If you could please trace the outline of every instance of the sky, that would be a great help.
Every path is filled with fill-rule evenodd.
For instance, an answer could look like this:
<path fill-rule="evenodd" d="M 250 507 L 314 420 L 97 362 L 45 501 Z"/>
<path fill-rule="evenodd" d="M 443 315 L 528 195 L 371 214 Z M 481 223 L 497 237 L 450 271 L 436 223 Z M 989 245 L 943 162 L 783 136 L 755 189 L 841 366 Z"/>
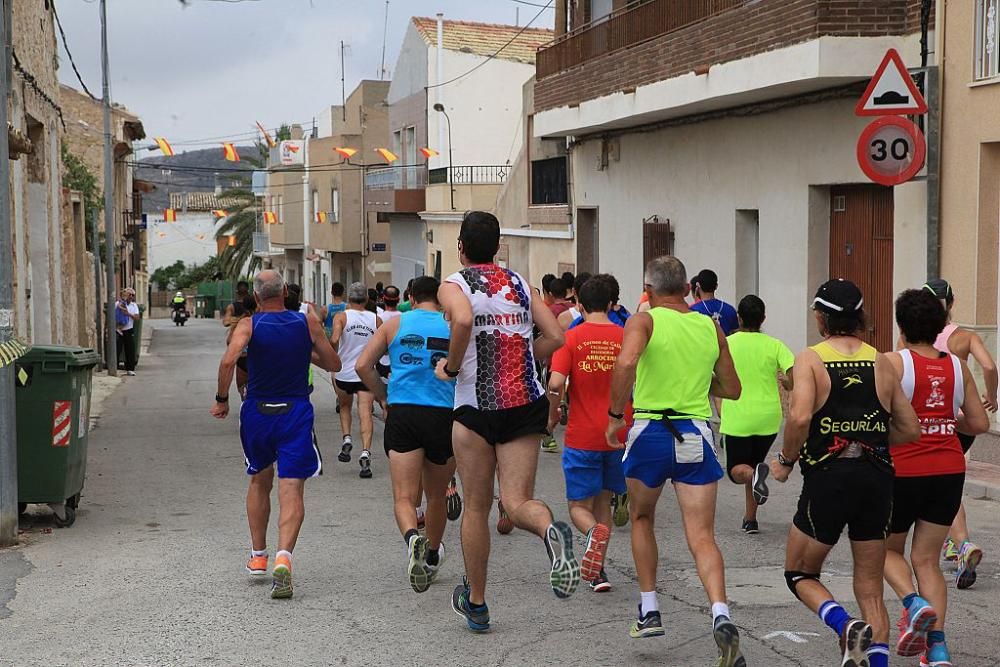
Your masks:
<path fill-rule="evenodd" d="M 348 95 L 361 79 L 379 79 L 386 8 L 385 0 L 187 0 L 186 5 L 178 0 L 107 0 L 111 98 L 142 118 L 147 136 L 165 136 L 178 151 L 217 146 L 220 137 L 237 141 L 250 139 L 256 120 L 270 128 L 286 122 L 308 122 L 323 109 L 341 102 L 340 40 L 347 44 L 345 71 Z M 389 80 L 410 16 L 433 16 L 440 11 L 449 19 L 513 24 L 518 14 L 522 26 L 542 11 L 534 26 L 552 28 L 554 11 L 537 7 L 548 0 L 389 0 L 385 57 Z M 65 31 L 67 43 L 87 88 L 101 97 L 100 18 L 98 0 L 56 0 L 56 8 Z M 80 88 L 60 38 L 60 82 Z"/>

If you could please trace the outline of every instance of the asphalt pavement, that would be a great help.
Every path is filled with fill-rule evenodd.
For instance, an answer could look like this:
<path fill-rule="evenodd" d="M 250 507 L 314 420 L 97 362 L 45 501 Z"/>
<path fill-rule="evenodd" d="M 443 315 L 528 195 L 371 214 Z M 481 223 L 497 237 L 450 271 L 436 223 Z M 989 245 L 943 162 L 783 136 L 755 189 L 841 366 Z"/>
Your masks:
<path fill-rule="evenodd" d="M 106 401 L 99 427 L 91 433 L 88 479 L 74 527 L 54 530 L 46 507 L 31 507 L 20 546 L 0 552 L 0 665 L 34 666 L 285 665 L 639 665 L 701 667 L 716 664 L 709 609 L 684 541 L 675 499 L 667 492 L 658 511 L 659 587 L 666 637 L 634 640 L 626 634 L 639 598 L 626 527 L 613 534 L 606 569 L 615 590 L 597 595 L 584 586 L 570 600 L 556 600 L 547 583 L 548 561 L 541 540 L 518 530 L 506 537 L 494 533 L 488 592 L 494 631 L 484 636 L 472 636 L 450 608 L 450 593 L 463 576 L 457 523 L 450 523 L 445 537 L 448 558 L 438 582 L 425 594 L 415 594 L 407 584 L 405 547 L 393 521 L 390 482 L 377 419 L 372 480 L 359 479 L 357 462 L 337 463 L 340 430 L 329 380 L 317 372 L 317 431 L 324 458 L 324 476 L 307 482 L 305 523 L 295 555 L 295 599 L 270 601 L 267 581 L 251 581 L 243 569 L 249 551 L 244 505 L 245 477 L 236 416 L 221 422 L 209 416 L 225 332 L 217 321 L 192 320 L 182 329 L 157 320 L 151 348 L 143 357 L 136 377 L 127 378 Z M 744 491 L 725 480 L 720 485 L 717 531 L 726 562 L 733 619 L 740 628 L 748 666 L 838 665 L 834 635 L 790 596 L 782 575 L 785 536 L 799 490 L 798 472 L 786 486 L 773 485 L 772 499 L 761 511 L 761 534 L 747 537 L 740 530 Z M 986 553 L 978 584 L 971 591 L 951 591 L 947 634 L 956 665 L 980 667 L 997 664 L 996 608 L 1000 601 L 998 503 L 972 499 L 968 504 L 973 534 Z M 540 454 L 537 495 L 568 521 L 559 455 Z M 823 576 L 848 609 L 856 609 L 850 590 L 851 563 L 846 542 L 833 551 Z M 918 660 L 893 657 L 892 665 L 916 665 Z M 893 599 L 888 604 L 894 621 L 901 607 Z"/>

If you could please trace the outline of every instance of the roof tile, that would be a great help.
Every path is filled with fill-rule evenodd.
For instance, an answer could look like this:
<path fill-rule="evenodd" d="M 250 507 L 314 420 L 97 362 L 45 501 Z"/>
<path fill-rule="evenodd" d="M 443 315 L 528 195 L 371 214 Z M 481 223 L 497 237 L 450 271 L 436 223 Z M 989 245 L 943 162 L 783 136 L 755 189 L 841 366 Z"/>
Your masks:
<path fill-rule="evenodd" d="M 535 56 L 538 48 L 552 40 L 555 36 L 553 30 L 537 28 L 525 28 L 517 26 L 450 20 L 443 20 L 443 47 L 448 50 L 475 54 L 481 56 L 491 56 L 503 47 L 497 58 L 531 64 L 535 64 Z M 413 23 L 428 44 L 435 45 L 437 41 L 437 19 L 430 17 L 413 17 Z M 503 45 L 514 39 L 507 47 Z"/>

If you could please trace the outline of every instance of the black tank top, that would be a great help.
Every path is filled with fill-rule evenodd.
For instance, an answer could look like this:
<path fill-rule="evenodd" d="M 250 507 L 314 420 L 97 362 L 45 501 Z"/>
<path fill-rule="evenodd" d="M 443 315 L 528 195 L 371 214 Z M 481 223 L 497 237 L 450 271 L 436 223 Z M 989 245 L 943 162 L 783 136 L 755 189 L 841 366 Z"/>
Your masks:
<path fill-rule="evenodd" d="M 811 348 L 819 355 L 830 377 L 831 387 L 827 402 L 813 415 L 807 440 L 802 449 L 800 459 L 803 473 L 810 471 L 818 464 L 836 457 L 851 444 L 859 444 L 864 452 L 878 467 L 891 471 L 892 463 L 889 447 L 889 429 L 890 415 L 883 407 L 878 397 L 875 379 L 875 360 L 878 352 L 866 343 L 853 355 L 844 355 L 824 341 Z"/>

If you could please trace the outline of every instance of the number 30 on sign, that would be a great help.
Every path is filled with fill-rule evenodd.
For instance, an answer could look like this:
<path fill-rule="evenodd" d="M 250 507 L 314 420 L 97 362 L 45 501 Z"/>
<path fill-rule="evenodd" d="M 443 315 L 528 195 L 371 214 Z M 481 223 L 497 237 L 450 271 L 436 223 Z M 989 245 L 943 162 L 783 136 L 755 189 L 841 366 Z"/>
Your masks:
<path fill-rule="evenodd" d="M 892 186 L 904 183 L 913 178 L 923 167 L 926 155 L 926 143 L 924 135 L 914 123 L 901 116 L 885 116 L 874 121 L 862 132 L 857 145 L 857 159 L 862 170 L 871 180 L 885 186 Z"/>

